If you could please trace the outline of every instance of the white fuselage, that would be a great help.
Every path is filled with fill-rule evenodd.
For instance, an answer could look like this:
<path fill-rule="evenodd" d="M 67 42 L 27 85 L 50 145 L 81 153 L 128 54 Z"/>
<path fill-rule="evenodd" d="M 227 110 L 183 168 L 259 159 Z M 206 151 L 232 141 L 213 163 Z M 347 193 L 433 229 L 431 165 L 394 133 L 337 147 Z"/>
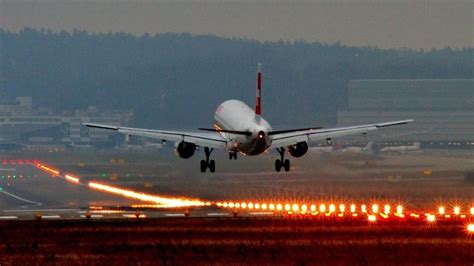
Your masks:
<path fill-rule="evenodd" d="M 246 136 L 246 135 L 226 133 L 221 132 L 222 136 L 228 140 L 228 149 L 231 151 L 239 152 L 246 155 L 257 155 L 266 151 L 271 145 L 272 139 L 268 134 L 272 129 L 268 122 L 261 117 L 255 114 L 255 111 L 243 102 L 238 100 L 228 100 L 221 104 L 217 109 L 215 114 L 216 126 L 223 130 L 246 131 L 251 132 L 251 135 Z"/>

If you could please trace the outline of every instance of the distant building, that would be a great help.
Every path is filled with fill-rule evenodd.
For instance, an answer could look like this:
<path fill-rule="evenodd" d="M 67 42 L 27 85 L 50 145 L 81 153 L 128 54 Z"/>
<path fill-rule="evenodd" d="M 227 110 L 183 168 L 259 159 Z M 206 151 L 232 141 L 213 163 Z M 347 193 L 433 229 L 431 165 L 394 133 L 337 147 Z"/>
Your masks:
<path fill-rule="evenodd" d="M 109 112 L 99 114 L 95 108 L 91 107 L 87 110 L 83 111 L 79 110 L 73 113 L 57 114 L 46 114 L 33 110 L 31 98 L 27 97 L 19 97 L 15 104 L 4 105 L 0 105 L 0 140 L 4 143 L 19 143 L 27 145 L 56 145 L 60 144 L 64 145 L 75 144 L 103 144 L 110 141 L 110 133 L 105 131 L 91 130 L 81 125 L 85 122 L 100 123 L 116 125 L 125 125 L 130 122 L 131 113 Z"/>
<path fill-rule="evenodd" d="M 383 79 L 381 80 L 350 80 L 348 87 L 348 101 L 347 108 L 338 112 L 338 126 L 353 125 L 411 118 L 415 119 L 415 123 L 404 126 L 391 128 L 382 134 L 380 140 L 396 142 L 420 141 L 435 145 L 446 145 L 451 144 L 460 145 L 474 143 L 474 79 Z"/>

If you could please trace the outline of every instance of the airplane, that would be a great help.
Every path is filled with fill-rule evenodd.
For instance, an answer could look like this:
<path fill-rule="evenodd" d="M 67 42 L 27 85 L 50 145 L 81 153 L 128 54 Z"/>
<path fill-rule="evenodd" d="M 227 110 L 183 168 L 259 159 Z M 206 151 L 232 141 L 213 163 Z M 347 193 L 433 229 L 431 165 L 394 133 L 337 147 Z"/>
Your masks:
<path fill-rule="evenodd" d="M 214 128 L 199 128 L 199 132 L 173 131 L 124 127 L 90 123 L 83 123 L 86 127 L 110 130 L 130 136 L 137 136 L 160 139 L 164 144 L 168 141 L 174 142 L 175 150 L 178 156 L 185 159 L 191 158 L 199 147 L 204 147 L 205 160 L 201 160 L 200 169 L 203 174 L 209 168 L 209 172 L 215 172 L 215 161 L 210 159 L 211 153 L 216 149 L 223 149 L 228 151 L 230 160 L 236 160 L 238 153 L 245 156 L 254 156 L 263 154 L 274 147 L 278 152 L 281 158 L 275 160 L 275 171 L 280 172 L 283 168 L 287 173 L 290 169 L 290 160 L 285 158 L 285 150 L 294 157 L 302 157 L 308 150 L 308 143 L 324 140 L 330 143 L 332 138 L 349 135 L 361 134 L 366 136 L 368 132 L 382 128 L 410 123 L 413 119 L 363 125 L 325 129 L 321 127 L 275 130 L 269 124 L 262 116 L 262 77 L 261 64 L 258 63 L 255 110 L 243 102 L 235 99 L 227 100 L 218 106 L 214 116 L 215 120 Z"/>

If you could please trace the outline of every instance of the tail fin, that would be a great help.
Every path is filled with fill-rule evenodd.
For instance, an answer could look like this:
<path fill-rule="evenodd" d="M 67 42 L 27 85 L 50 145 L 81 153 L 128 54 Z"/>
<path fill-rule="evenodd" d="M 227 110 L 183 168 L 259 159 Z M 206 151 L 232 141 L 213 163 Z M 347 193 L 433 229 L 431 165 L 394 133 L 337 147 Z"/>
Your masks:
<path fill-rule="evenodd" d="M 258 66 L 257 79 L 257 86 L 256 99 L 255 114 L 260 117 L 262 109 L 261 102 L 261 86 L 262 78 L 261 65 L 259 62 Z"/>

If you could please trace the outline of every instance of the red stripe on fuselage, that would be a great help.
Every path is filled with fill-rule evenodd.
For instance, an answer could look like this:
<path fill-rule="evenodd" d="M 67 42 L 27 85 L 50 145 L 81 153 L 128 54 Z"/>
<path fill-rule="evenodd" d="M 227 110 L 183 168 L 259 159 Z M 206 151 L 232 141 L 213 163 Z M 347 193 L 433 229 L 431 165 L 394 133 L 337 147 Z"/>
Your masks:
<path fill-rule="evenodd" d="M 257 74 L 257 95 L 255 111 L 256 115 L 261 115 L 261 78 L 261 74 L 260 70 Z"/>

